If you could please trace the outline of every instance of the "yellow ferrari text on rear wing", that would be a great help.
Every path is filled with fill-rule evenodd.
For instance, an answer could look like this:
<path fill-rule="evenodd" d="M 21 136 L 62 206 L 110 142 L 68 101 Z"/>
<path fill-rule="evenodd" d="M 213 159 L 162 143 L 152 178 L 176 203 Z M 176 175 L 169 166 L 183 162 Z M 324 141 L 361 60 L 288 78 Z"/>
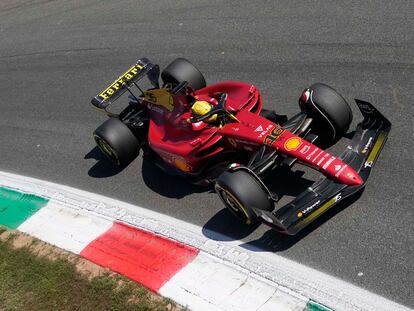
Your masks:
<path fill-rule="evenodd" d="M 106 111 L 107 107 L 110 105 L 128 90 L 132 94 L 130 87 L 134 85 L 138 87 L 137 82 L 147 75 L 150 81 L 155 87 L 159 87 L 158 81 L 159 75 L 159 66 L 152 64 L 147 58 L 142 58 L 137 61 L 137 63 L 130 68 L 119 77 L 103 91 L 94 97 L 91 101 L 94 106 L 98 108 Z"/>

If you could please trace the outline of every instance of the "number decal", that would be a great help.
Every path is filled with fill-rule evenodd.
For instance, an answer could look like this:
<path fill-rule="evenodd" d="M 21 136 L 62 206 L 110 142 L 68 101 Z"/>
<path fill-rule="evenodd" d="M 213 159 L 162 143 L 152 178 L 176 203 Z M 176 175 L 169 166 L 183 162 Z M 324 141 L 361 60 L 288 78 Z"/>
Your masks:
<path fill-rule="evenodd" d="M 156 103 L 157 101 L 157 97 L 155 96 L 156 95 L 150 92 L 146 92 L 145 95 L 146 99 L 147 99 L 153 103 Z"/>
<path fill-rule="evenodd" d="M 339 193 L 339 194 L 335 196 L 334 201 L 337 202 L 342 199 L 341 193 Z"/>
<path fill-rule="evenodd" d="M 272 130 L 270 134 L 266 135 L 264 139 L 264 144 L 269 145 L 267 146 L 272 146 L 275 141 L 278 140 L 285 130 L 282 128 L 278 126 Z"/>

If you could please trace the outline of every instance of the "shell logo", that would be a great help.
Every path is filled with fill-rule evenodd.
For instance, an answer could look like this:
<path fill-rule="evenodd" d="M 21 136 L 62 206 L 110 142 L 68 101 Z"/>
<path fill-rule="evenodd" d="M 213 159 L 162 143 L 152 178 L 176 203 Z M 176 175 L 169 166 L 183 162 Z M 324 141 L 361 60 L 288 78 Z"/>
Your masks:
<path fill-rule="evenodd" d="M 293 138 L 289 138 L 284 144 L 285 149 L 289 151 L 298 149 L 298 147 L 302 144 L 302 140 L 300 138 L 296 137 L 291 137 Z"/>

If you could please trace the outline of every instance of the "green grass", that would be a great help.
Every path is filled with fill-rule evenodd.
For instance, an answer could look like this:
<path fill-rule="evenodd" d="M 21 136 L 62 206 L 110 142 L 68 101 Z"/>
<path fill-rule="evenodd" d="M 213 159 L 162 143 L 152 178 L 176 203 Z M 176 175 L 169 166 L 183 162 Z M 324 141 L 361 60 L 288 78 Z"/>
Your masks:
<path fill-rule="evenodd" d="M 16 249 L 12 247 L 12 238 L 4 242 L 0 241 L 0 311 L 23 310 L 109 310 L 113 311 L 120 310 L 167 310 L 168 304 L 175 306 L 169 299 L 155 298 L 153 294 L 138 284 L 120 276 L 108 273 L 90 280 L 76 271 L 76 267 L 66 259 L 51 260 L 46 257 L 40 257 L 36 255 L 27 247 Z M 5 230 L 0 228 L 0 233 Z"/>

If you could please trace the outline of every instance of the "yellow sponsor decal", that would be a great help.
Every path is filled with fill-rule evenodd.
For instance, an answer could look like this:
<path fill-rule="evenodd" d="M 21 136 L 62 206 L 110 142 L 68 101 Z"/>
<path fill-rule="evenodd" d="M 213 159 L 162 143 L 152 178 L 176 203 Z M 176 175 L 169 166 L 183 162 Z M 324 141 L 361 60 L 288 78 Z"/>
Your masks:
<path fill-rule="evenodd" d="M 278 126 L 276 126 L 271 132 L 270 134 L 266 135 L 264 139 L 264 143 L 269 146 L 272 146 L 275 141 L 277 141 L 284 132 L 285 130 L 282 128 Z M 258 136 L 261 137 L 262 133 Z"/>
<path fill-rule="evenodd" d="M 383 131 L 379 134 L 379 135 L 368 157 L 366 162 L 374 162 L 381 148 L 384 143 L 387 136 L 387 133 Z"/>
<path fill-rule="evenodd" d="M 296 137 L 292 137 L 288 139 L 284 144 L 285 149 L 289 151 L 298 149 L 298 147 L 302 144 L 302 140 L 300 138 Z"/>
<path fill-rule="evenodd" d="M 342 199 L 341 194 L 342 193 L 340 193 L 335 196 L 322 205 L 316 210 L 297 224 L 296 223 L 295 227 L 300 227 L 304 226 L 319 216 L 336 203 Z M 303 215 L 302 211 L 297 214 L 298 219 L 299 217 L 300 219 Z"/>
<path fill-rule="evenodd" d="M 168 111 L 172 111 L 174 107 L 174 103 L 173 98 L 168 89 L 164 88 L 165 89 L 159 89 L 149 90 L 144 92 L 144 98 L 151 103 L 156 105 L 165 107 Z"/>
<path fill-rule="evenodd" d="M 108 99 L 118 90 L 134 77 L 138 74 L 138 72 L 144 67 L 138 64 L 135 64 L 117 79 L 108 87 L 102 92 L 98 95 L 104 100 Z"/>

